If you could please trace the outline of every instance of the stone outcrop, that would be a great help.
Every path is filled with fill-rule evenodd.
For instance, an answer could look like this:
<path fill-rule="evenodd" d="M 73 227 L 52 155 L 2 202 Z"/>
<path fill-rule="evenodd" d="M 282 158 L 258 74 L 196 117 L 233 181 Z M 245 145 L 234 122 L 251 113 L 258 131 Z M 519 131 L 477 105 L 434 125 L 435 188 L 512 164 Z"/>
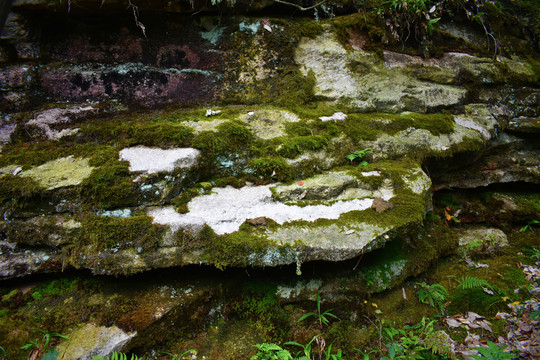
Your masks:
<path fill-rule="evenodd" d="M 101 274 L 128 274 L 158 268 L 195 264 L 226 266 L 273 266 L 298 264 L 316 260 L 343 261 L 411 237 L 420 230 L 431 205 L 431 189 L 487 186 L 494 183 L 540 182 L 538 148 L 529 138 L 538 132 L 538 78 L 533 63 L 515 56 L 492 59 L 453 49 L 430 59 L 401 53 L 389 47 L 377 52 L 368 46 L 373 35 L 353 26 L 344 30 L 339 23 L 320 24 L 313 21 L 284 21 L 277 19 L 186 17 L 178 14 L 193 11 L 171 3 L 163 4 L 163 18 L 148 17 L 142 37 L 131 15 L 119 14 L 119 2 L 108 0 L 101 11 L 118 16 L 119 22 L 99 26 L 83 18 L 75 20 L 68 14 L 50 15 L 67 5 L 40 1 L 16 1 L 2 34 L 2 54 L 0 108 L 5 114 L 0 121 L 0 186 L 5 190 L 1 197 L 1 276 L 8 278 L 72 267 L 85 268 Z M 364 273 L 368 279 L 410 273 L 409 262 L 400 259 Z M 38 10 L 49 15 L 38 25 L 33 15 Z M 66 31 L 46 32 L 43 28 L 60 26 Z M 263 1 L 246 7 L 264 7 Z M 372 280 L 379 290 L 387 286 Z M 87 1 L 88 10 L 97 4 Z"/>

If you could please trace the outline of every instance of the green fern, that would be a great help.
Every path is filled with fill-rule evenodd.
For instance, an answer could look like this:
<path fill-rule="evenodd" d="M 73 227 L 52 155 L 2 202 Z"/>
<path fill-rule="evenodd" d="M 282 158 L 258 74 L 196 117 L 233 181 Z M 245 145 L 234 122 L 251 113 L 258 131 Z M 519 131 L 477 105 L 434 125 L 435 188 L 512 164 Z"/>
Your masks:
<path fill-rule="evenodd" d="M 444 304 L 446 301 L 448 294 L 447 290 L 443 285 L 437 284 L 429 285 L 425 283 L 417 283 L 415 284 L 421 287 L 417 292 L 418 298 L 421 303 L 428 304 L 433 307 L 438 307 L 442 313 L 444 311 Z"/>
<path fill-rule="evenodd" d="M 256 344 L 255 347 L 259 348 L 257 354 L 253 356 L 250 360 L 293 360 L 293 358 L 289 351 L 283 349 L 279 346 L 275 344 L 269 343 L 264 343 L 260 344 Z"/>
<path fill-rule="evenodd" d="M 458 285 L 461 289 L 465 290 L 482 288 L 483 287 L 492 289 L 492 286 L 485 280 L 470 276 L 463 276 L 461 281 L 456 279 L 459 285 Z"/>
<path fill-rule="evenodd" d="M 109 356 L 93 356 L 92 359 L 95 360 L 128 360 L 128 358 L 126 354 L 119 352 L 114 352 Z M 131 357 L 131 360 L 138 360 L 138 358 L 137 356 L 133 354 Z"/>

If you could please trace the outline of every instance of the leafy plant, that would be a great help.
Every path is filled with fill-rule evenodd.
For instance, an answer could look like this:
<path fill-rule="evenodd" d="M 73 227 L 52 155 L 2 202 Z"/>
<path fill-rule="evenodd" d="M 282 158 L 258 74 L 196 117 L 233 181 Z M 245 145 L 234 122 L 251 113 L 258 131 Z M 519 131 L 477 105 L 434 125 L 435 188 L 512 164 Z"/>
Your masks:
<path fill-rule="evenodd" d="M 366 149 L 354 151 L 352 154 L 347 155 L 347 159 L 348 159 L 352 162 L 357 161 L 359 162 L 358 166 L 364 166 L 368 165 L 368 162 L 364 160 L 360 161 L 364 156 L 369 153 L 373 153 L 372 148 L 366 148 Z"/>
<path fill-rule="evenodd" d="M 499 346 L 491 341 L 487 341 L 488 348 L 480 347 L 473 348 L 481 354 L 479 355 L 470 355 L 473 359 L 492 360 L 498 360 L 511 359 L 515 357 L 515 354 L 512 352 L 504 352 L 507 346 Z"/>
<path fill-rule="evenodd" d="M 540 222 L 536 220 L 531 220 L 524 226 L 520 229 L 520 232 L 524 233 L 525 232 L 528 230 L 530 231 L 534 231 L 533 226 L 533 225 L 538 224 L 540 224 Z"/>
<path fill-rule="evenodd" d="M 416 283 L 420 288 L 417 292 L 418 297 L 420 302 L 424 304 L 428 304 L 433 307 L 438 307 L 442 313 L 444 311 L 444 304 L 446 301 L 448 294 L 447 290 L 444 286 L 439 284 L 435 284 L 429 285 L 425 283 Z"/>
<path fill-rule="evenodd" d="M 289 351 L 281 348 L 281 347 L 275 344 L 269 343 L 264 343 L 260 344 L 256 344 L 255 347 L 259 348 L 257 354 L 252 357 L 251 360 L 293 360 L 293 358 Z"/>
<path fill-rule="evenodd" d="M 283 344 L 286 345 L 291 345 L 300 347 L 302 349 L 300 353 L 304 352 L 302 356 L 296 359 L 297 360 L 311 360 L 311 354 L 312 344 L 320 335 L 316 335 L 305 345 L 295 342 L 287 342 Z"/>
<path fill-rule="evenodd" d="M 424 317 L 418 324 L 410 326 L 406 326 L 402 329 L 397 329 L 384 323 L 382 328 L 381 335 L 383 338 L 385 346 L 380 350 L 381 355 L 380 359 L 421 359 L 428 358 L 426 353 L 429 351 L 433 354 L 449 359 L 457 359 L 453 351 L 451 346 L 448 342 L 448 335 L 442 331 L 436 329 L 434 325 L 437 322 Z M 364 355 L 364 360 L 369 360 L 370 353 Z"/>
<path fill-rule="evenodd" d="M 535 260 L 538 261 L 540 260 L 540 250 L 535 248 L 533 248 L 529 250 L 528 249 L 527 254 Z"/>
<path fill-rule="evenodd" d="M 30 351 L 28 358 L 37 358 L 40 354 L 44 354 L 42 359 L 56 359 L 58 353 L 56 350 L 52 349 L 52 345 L 56 342 L 58 338 L 69 339 L 69 338 L 65 336 L 58 333 L 50 333 L 46 331 L 42 330 L 37 330 L 42 333 L 44 333 L 42 337 L 29 342 L 21 347 L 21 350 Z"/>
<path fill-rule="evenodd" d="M 168 352 L 164 352 L 162 353 L 171 356 L 171 360 L 180 360 L 184 359 L 184 357 L 188 354 L 192 352 L 196 352 L 198 350 L 194 349 L 190 349 L 188 350 L 183 352 L 182 354 L 178 355 L 173 354 Z M 268 358 L 271 359 L 273 358 Z"/>
<path fill-rule="evenodd" d="M 457 279 L 456 280 L 458 283 L 459 288 L 465 290 L 481 288 L 488 288 L 492 289 L 492 286 L 485 280 L 470 276 L 463 276 L 461 281 Z"/>
<path fill-rule="evenodd" d="M 128 358 L 126 354 L 119 352 L 111 352 L 113 353 L 109 356 L 93 356 L 92 359 L 95 360 L 127 360 Z M 130 360 L 138 360 L 138 359 L 137 355 L 132 354 Z"/>
<path fill-rule="evenodd" d="M 321 313 L 320 295 L 318 293 L 317 296 L 317 313 L 312 312 L 305 314 L 300 318 L 299 318 L 298 322 L 300 322 L 312 316 L 314 316 L 318 319 L 321 329 L 323 325 L 328 325 L 329 323 L 328 317 L 333 317 L 331 318 L 340 319 L 330 311 L 334 310 L 333 309 L 329 309 Z"/>

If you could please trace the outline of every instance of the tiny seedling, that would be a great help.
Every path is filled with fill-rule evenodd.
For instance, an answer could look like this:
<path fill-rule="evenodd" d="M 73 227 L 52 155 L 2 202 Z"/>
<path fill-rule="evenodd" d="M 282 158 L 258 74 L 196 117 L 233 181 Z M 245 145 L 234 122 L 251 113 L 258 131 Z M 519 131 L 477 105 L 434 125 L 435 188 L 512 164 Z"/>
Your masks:
<path fill-rule="evenodd" d="M 369 153 L 373 153 L 372 148 L 368 148 L 361 150 L 357 150 L 351 154 L 347 155 L 347 159 L 348 159 L 352 162 L 359 161 L 358 166 L 364 166 L 368 165 L 368 162 L 364 160 L 361 160 L 365 155 Z"/>
<path fill-rule="evenodd" d="M 185 351 L 179 355 L 177 355 L 167 352 L 161 352 L 164 354 L 171 356 L 171 360 L 182 360 L 188 357 L 187 356 L 187 355 L 192 352 L 197 352 L 197 350 L 195 349 L 188 349 L 190 350 Z"/>
<path fill-rule="evenodd" d="M 298 322 L 300 322 L 312 316 L 314 316 L 318 319 L 321 329 L 323 325 L 328 325 L 329 321 L 328 317 L 331 317 L 337 319 L 339 318 L 331 312 L 334 309 L 330 309 L 325 311 L 321 313 L 320 299 L 320 295 L 318 293 L 317 296 L 317 313 L 312 312 L 305 314 L 300 318 L 299 318 Z"/>

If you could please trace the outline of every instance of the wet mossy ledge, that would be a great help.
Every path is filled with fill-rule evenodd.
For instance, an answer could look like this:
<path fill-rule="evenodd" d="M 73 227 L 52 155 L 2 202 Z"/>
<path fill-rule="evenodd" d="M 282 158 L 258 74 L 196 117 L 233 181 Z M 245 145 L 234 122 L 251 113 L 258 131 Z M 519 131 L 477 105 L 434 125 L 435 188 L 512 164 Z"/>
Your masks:
<path fill-rule="evenodd" d="M 2 240 L 2 276 L 7 277 L 54 271 L 71 266 L 105 274 L 130 274 L 150 269 L 193 264 L 209 264 L 217 267 L 298 265 L 315 260 L 344 261 L 417 234 L 431 205 L 430 168 L 438 161 L 455 165 L 454 158 L 474 156 L 495 145 L 509 124 L 538 117 L 538 65 L 534 54 L 529 58 L 510 56 L 491 59 L 463 39 L 454 39 L 451 48 L 438 49 L 436 57 L 421 56 L 407 45 L 401 51 L 389 41 L 386 26 L 376 14 L 360 12 L 330 20 L 237 17 L 192 19 L 177 24 L 168 17 L 150 33 L 147 44 L 119 24 L 109 24 L 111 34 L 121 34 L 122 42 L 84 19 L 76 24 L 69 18 L 61 19 L 70 36 L 45 34 L 39 39 L 42 51 L 25 66 L 7 65 L 0 75 L 9 80 L 1 95 L 19 102 L 10 105 L 0 125 L 0 202 Z M 441 29 L 435 35 L 450 38 L 455 29 Z M 157 36 L 158 30 L 168 31 L 169 41 Z M 528 181 L 537 182 L 538 175 L 532 171 Z M 115 63 L 101 61 L 109 56 Z"/>
<path fill-rule="evenodd" d="M 3 271 L 3 277 L 10 277 L 58 270 L 60 266 L 90 269 L 99 274 L 131 274 L 157 268 L 195 264 L 206 264 L 218 267 L 261 267 L 297 264 L 300 273 L 303 263 L 318 260 L 343 261 L 417 234 L 431 205 L 431 181 L 421 167 L 422 162 L 484 147 L 496 130 L 504 126 L 484 104 L 467 105 L 464 113 L 456 115 L 444 113 L 425 114 L 406 112 L 398 114 L 348 112 L 339 120 L 325 120 L 340 110 L 337 104 L 321 102 L 296 111 L 270 106 L 223 106 L 217 115 L 205 118 L 206 108 L 160 110 L 120 114 L 94 122 L 89 118 L 70 125 L 80 130 L 58 140 L 48 140 L 36 133 L 33 145 L 28 146 L 28 133 L 23 136 L 24 121 L 11 142 L 4 145 L 0 158 L 2 169 L 0 184 L 8 190 L 3 192 L 2 223 L 7 242 L 20 244 L 5 251 L 4 268 L 9 268 L 9 257 L 28 264 L 21 273 Z M 167 154 L 188 151 L 188 158 L 174 158 L 167 169 L 151 171 Z M 364 167 L 346 158 L 349 153 L 367 148 Z M 129 157 L 130 150 L 142 157 L 149 156 L 144 168 L 134 170 L 136 157 Z M 212 214 L 228 211 L 232 205 L 241 215 L 220 219 Z"/>

